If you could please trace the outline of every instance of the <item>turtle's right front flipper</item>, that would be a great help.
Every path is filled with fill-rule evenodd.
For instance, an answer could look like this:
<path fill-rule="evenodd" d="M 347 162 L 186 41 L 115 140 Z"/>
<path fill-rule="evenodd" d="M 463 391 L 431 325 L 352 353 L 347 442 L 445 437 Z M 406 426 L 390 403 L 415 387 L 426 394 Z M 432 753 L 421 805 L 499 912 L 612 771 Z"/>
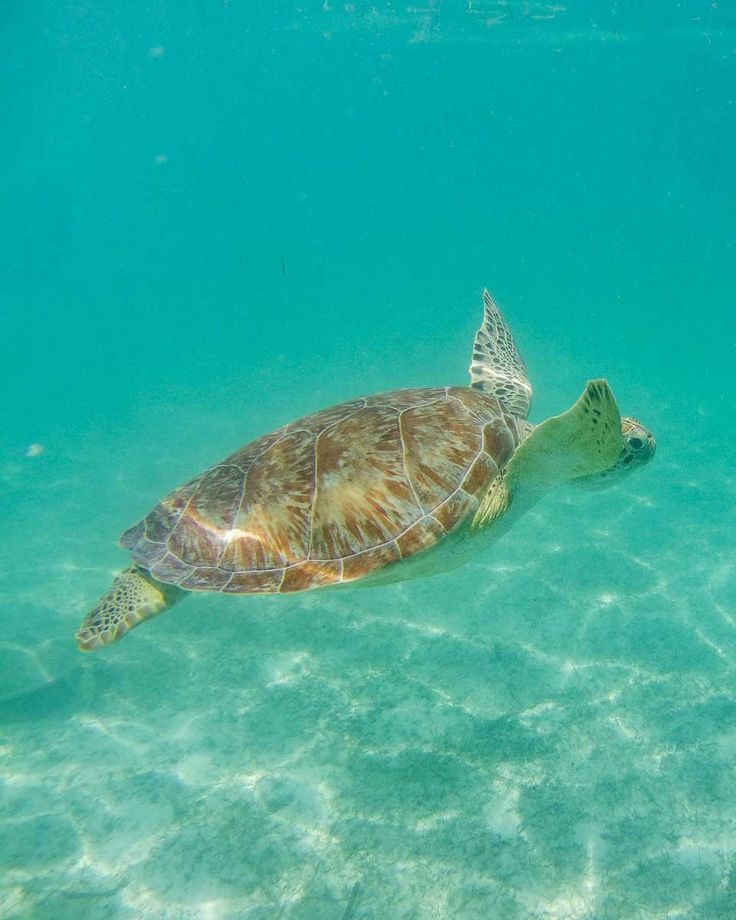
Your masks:
<path fill-rule="evenodd" d="M 181 589 L 155 580 L 141 568 L 134 566 L 116 577 L 109 591 L 100 600 L 83 621 L 76 635 L 78 649 L 85 651 L 91 651 L 116 642 L 131 629 L 143 621 L 159 614 L 177 602 L 184 593 Z"/>
<path fill-rule="evenodd" d="M 485 527 L 505 513 L 513 501 L 514 507 L 537 499 L 545 490 L 579 479 L 596 477 L 614 469 L 621 456 L 624 441 L 619 411 L 613 394 L 606 380 L 590 380 L 577 402 L 564 413 L 546 420 L 534 429 L 516 450 L 503 473 L 496 478 L 481 501 L 472 523 L 475 530 Z"/>

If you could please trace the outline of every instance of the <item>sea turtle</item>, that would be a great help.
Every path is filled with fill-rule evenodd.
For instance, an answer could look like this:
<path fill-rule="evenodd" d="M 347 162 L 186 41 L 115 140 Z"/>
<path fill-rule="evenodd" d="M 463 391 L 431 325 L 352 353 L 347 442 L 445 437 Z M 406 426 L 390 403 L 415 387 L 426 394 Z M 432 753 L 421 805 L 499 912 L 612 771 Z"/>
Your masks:
<path fill-rule="evenodd" d="M 571 409 L 536 426 L 527 421 L 533 395 L 526 369 L 509 329 L 491 295 L 484 290 L 484 320 L 474 340 L 469 386 L 402 389 L 353 400 L 305 417 L 252 442 L 165 497 L 144 519 L 123 533 L 120 543 L 130 551 L 134 564 L 115 579 L 111 587 L 84 620 L 76 636 L 79 649 L 92 650 L 114 642 L 139 623 L 164 611 L 192 590 L 234 594 L 287 593 L 352 583 L 375 584 L 455 568 L 477 553 L 489 537 L 496 537 L 549 487 L 571 481 L 607 485 L 653 458 L 655 437 L 639 421 L 621 416 L 606 380 L 591 380 Z"/>

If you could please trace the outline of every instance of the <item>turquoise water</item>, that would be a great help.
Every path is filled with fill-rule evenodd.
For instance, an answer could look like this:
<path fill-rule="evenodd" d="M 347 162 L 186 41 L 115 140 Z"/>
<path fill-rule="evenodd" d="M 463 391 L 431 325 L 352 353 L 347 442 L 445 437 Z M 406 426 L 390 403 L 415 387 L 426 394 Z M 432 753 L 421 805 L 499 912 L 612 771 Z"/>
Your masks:
<path fill-rule="evenodd" d="M 2 552 L 0 579 L 0 916 L 18 918 L 247 918 L 253 920 L 736 918 L 736 486 L 734 433 L 736 385 L 736 6 L 729 2 L 387 2 L 69 2 L 16 3 L 0 10 L 2 136 L 0 282 Z M 535 422 L 570 406 L 589 377 L 607 376 L 625 413 L 640 417 L 659 438 L 655 462 L 608 492 L 553 492 L 475 563 L 453 574 L 380 588 L 269 599 L 199 595 L 94 656 L 77 653 L 72 636 L 80 620 L 127 559 L 115 538 L 170 489 L 263 432 L 326 405 L 387 388 L 464 383 L 485 284 L 498 296 L 531 371 Z"/>

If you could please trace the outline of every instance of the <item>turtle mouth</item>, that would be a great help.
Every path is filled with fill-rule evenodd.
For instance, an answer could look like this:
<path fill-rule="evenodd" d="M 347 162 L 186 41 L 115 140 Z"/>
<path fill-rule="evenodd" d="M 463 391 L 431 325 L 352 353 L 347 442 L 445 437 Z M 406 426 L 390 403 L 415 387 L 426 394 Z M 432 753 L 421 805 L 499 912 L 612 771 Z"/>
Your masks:
<path fill-rule="evenodd" d="M 606 471 L 590 476 L 585 476 L 575 480 L 576 484 L 585 489 L 591 491 L 605 490 L 615 485 L 631 472 L 651 461 L 656 451 L 656 440 L 652 434 L 639 423 L 635 423 L 635 432 L 630 420 L 623 420 L 624 443 L 617 462 Z M 626 426 L 629 422 L 628 433 Z"/>
<path fill-rule="evenodd" d="M 656 452 L 656 440 L 652 434 L 648 432 L 642 437 L 638 436 L 630 437 L 624 449 L 625 458 L 623 462 L 626 466 L 638 465 L 642 465 L 649 462 L 654 456 Z"/>
<path fill-rule="evenodd" d="M 636 419 L 630 418 L 622 418 L 622 431 L 624 442 L 620 458 L 613 470 L 620 469 L 630 470 L 638 466 L 646 464 L 654 457 L 656 450 L 656 440 L 652 432 Z"/>

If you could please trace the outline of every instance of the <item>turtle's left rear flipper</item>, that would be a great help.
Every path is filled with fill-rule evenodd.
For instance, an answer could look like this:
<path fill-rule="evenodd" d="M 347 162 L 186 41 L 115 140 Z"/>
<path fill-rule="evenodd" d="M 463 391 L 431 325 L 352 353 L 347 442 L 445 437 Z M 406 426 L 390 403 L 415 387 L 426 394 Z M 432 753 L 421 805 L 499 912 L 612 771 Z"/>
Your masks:
<path fill-rule="evenodd" d="M 185 593 L 179 588 L 156 581 L 136 565 L 116 577 L 109 591 L 100 600 L 83 621 L 76 635 L 77 647 L 83 651 L 90 651 L 118 641 L 123 635 L 143 621 L 157 615 L 172 606 Z"/>

